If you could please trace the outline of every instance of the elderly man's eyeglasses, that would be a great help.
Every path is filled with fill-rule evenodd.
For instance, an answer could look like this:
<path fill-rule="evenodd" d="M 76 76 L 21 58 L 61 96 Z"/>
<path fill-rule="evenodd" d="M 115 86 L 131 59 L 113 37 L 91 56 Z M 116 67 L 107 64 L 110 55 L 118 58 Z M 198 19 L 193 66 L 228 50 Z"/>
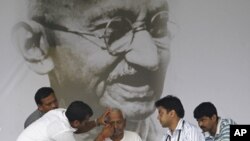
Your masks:
<path fill-rule="evenodd" d="M 75 34 L 97 45 L 94 41 L 90 40 L 87 36 L 90 36 L 105 40 L 104 41 L 105 45 L 100 48 L 107 49 L 109 53 L 113 55 L 115 54 L 110 47 L 112 44 L 120 39 L 125 36 L 128 36 L 128 41 L 130 44 L 133 42 L 134 36 L 135 33 L 143 30 L 147 30 L 153 38 L 159 38 L 164 37 L 168 34 L 167 33 L 168 11 L 161 11 L 151 16 L 150 20 L 140 21 L 135 21 L 134 23 L 129 19 L 125 17 L 115 17 L 109 20 L 106 25 L 103 34 L 96 34 L 88 32 L 84 32 L 71 30 L 66 27 L 59 25 L 44 23 L 38 20 L 34 20 L 41 24 L 45 27 L 53 30 L 65 32 Z M 130 48 L 127 48 L 126 51 L 130 51 Z"/>

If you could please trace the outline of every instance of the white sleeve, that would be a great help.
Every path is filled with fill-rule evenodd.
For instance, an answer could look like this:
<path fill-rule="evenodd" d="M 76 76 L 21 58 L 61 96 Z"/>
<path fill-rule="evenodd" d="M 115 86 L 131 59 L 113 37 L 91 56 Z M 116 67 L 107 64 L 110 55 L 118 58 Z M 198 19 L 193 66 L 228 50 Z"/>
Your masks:
<path fill-rule="evenodd" d="M 137 139 L 136 140 L 138 141 L 142 141 L 141 137 L 137 134 L 135 135 L 137 135 Z"/>
<path fill-rule="evenodd" d="M 74 134 L 72 132 L 68 131 L 69 132 L 63 132 L 54 136 L 53 139 L 56 141 L 76 141 L 74 137 Z"/>
<path fill-rule="evenodd" d="M 141 137 L 139 136 L 140 135 L 135 132 L 132 132 L 130 133 L 133 138 L 131 138 L 131 140 L 136 141 L 142 141 Z"/>

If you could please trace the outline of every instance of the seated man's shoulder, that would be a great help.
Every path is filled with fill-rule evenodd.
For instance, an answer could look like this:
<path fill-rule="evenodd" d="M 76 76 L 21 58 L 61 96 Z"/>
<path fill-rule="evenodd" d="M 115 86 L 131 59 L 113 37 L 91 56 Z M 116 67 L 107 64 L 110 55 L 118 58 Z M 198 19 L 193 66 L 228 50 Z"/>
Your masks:
<path fill-rule="evenodd" d="M 221 119 L 221 126 L 231 125 L 235 125 L 237 123 L 235 121 L 229 118 L 225 118 Z"/>
<path fill-rule="evenodd" d="M 125 130 L 124 132 L 126 133 L 124 133 L 126 137 L 130 137 L 131 138 L 136 139 L 136 141 L 141 141 L 141 138 L 138 133 L 137 133 L 133 131 L 131 131 Z"/>
<path fill-rule="evenodd" d="M 221 132 L 228 132 L 230 129 L 230 125 L 234 125 L 237 123 L 235 121 L 229 118 L 223 118 L 225 119 L 220 119 L 220 127 L 219 127 Z"/>
<path fill-rule="evenodd" d="M 184 129 L 191 130 L 201 130 L 198 128 L 199 127 L 187 121 L 186 120 L 183 124 L 185 125 L 183 125 Z"/>
<path fill-rule="evenodd" d="M 194 141 L 205 141 L 204 135 L 202 133 L 201 129 L 197 126 L 189 122 L 185 121 L 182 129 L 184 137 L 183 135 L 183 139 L 186 140 L 190 140 L 192 139 Z"/>
<path fill-rule="evenodd" d="M 47 113 L 49 114 L 44 115 L 44 124 L 46 121 L 47 127 L 46 126 L 47 130 L 47 131 L 50 136 L 51 136 L 61 133 L 72 133 L 76 131 L 76 129 L 72 128 L 67 118 L 64 113 L 65 113 L 65 109 L 54 109 L 56 110 L 52 110 Z"/>
<path fill-rule="evenodd" d="M 28 116 L 28 117 L 25 121 L 24 126 L 25 128 L 35 121 L 40 118 L 45 114 L 43 113 L 37 109 L 38 110 L 36 110 Z"/>
<path fill-rule="evenodd" d="M 47 112 L 44 116 L 54 116 L 52 115 L 57 116 L 55 115 L 59 116 L 60 115 L 64 115 L 66 111 L 66 109 L 60 108 L 56 108 L 58 109 L 54 109 Z"/>
<path fill-rule="evenodd" d="M 125 134 L 138 136 L 137 135 L 139 136 L 138 133 L 137 133 L 133 131 L 125 130 L 125 132 L 124 130 Z"/>

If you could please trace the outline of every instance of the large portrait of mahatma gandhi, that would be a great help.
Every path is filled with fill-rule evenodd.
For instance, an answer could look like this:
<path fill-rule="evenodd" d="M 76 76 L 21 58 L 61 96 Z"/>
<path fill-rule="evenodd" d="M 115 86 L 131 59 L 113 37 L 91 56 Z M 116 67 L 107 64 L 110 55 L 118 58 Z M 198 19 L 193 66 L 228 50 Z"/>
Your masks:
<path fill-rule="evenodd" d="M 125 114 L 127 121 L 126 129 L 138 132 L 144 141 L 156 141 L 158 136 L 161 132 L 156 128 L 155 123 L 156 118 L 152 118 L 151 115 L 155 110 L 154 103 L 162 94 L 165 76 L 170 54 L 169 49 L 169 36 L 167 28 L 168 16 L 168 6 L 166 0 L 29 0 L 27 12 L 28 19 L 19 22 L 13 29 L 13 34 L 17 45 L 23 57 L 30 68 L 39 74 L 44 74 L 48 75 L 51 86 L 56 92 L 61 107 L 66 106 L 74 100 L 81 100 L 89 104 L 93 109 L 95 117 L 101 114 L 106 107 L 115 107 L 121 109 Z"/>

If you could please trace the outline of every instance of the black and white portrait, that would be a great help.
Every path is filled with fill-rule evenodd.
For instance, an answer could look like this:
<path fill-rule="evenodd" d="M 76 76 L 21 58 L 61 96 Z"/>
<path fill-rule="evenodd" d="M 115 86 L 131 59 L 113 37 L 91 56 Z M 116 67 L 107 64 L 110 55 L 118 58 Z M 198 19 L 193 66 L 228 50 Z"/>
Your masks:
<path fill-rule="evenodd" d="M 55 91 L 60 107 L 66 108 L 73 100 L 80 100 L 86 102 L 94 111 L 93 119 L 101 115 L 107 107 L 119 108 L 125 113 L 127 123 L 125 129 L 135 131 L 141 136 L 143 141 L 159 141 L 164 131 L 159 123 L 155 109 L 155 101 L 168 94 L 176 95 L 182 100 L 185 111 L 185 118 L 196 124 L 192 112 L 196 105 L 203 101 L 211 101 L 217 105 L 221 115 L 232 117 L 238 123 L 247 123 L 250 117 L 249 113 L 240 111 L 249 106 L 250 62 L 250 44 L 249 40 L 250 34 L 249 28 L 250 22 L 248 16 L 250 4 L 247 0 L 223 0 L 219 1 L 215 0 L 206 1 L 192 0 L 188 1 L 172 0 L 4 0 L 0 2 L 1 28 L 1 59 L 0 86 L 2 91 L 0 95 L 0 139 L 14 141 L 22 130 L 25 119 L 35 108 L 34 97 L 35 91 L 42 86 L 51 86 Z M 96 128 L 85 134 L 76 135 L 77 140 L 93 140 L 101 128 Z"/>
<path fill-rule="evenodd" d="M 121 108 L 127 116 L 127 129 L 137 131 L 144 140 L 151 141 L 155 140 L 159 132 L 154 124 L 155 119 L 150 118 L 155 109 L 154 102 L 161 97 L 167 67 L 170 57 L 167 26 L 168 20 L 168 6 L 166 0 L 140 0 L 136 1 L 128 0 L 72 0 L 33 0 L 28 2 L 27 13 L 28 20 L 17 23 L 13 29 L 13 34 L 20 52 L 30 68 L 39 74 L 47 74 L 52 87 L 56 92 L 59 102 L 62 106 L 66 106 L 74 100 L 81 100 L 87 102 L 94 110 L 95 115 L 99 115 L 108 107 Z"/>

